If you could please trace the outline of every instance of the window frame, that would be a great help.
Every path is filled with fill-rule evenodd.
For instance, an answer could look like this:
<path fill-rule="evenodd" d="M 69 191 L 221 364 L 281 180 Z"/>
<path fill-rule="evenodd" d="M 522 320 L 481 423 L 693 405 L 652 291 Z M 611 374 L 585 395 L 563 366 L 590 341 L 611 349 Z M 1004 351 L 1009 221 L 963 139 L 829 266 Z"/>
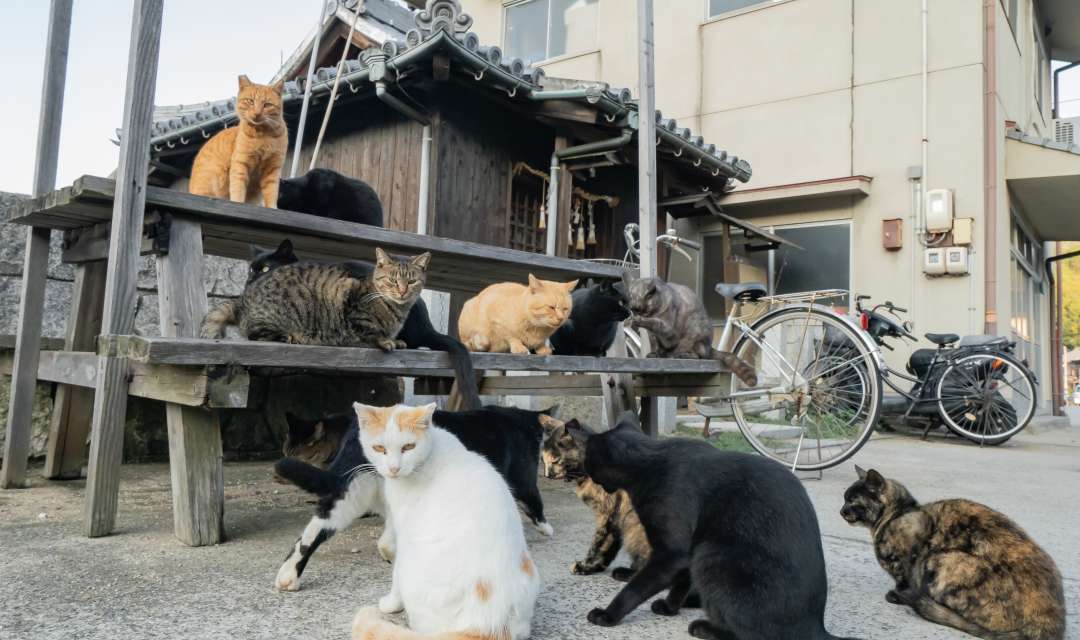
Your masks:
<path fill-rule="evenodd" d="M 715 14 L 711 14 L 711 0 L 703 0 L 703 6 L 704 22 L 707 23 L 726 19 L 750 13 L 794 1 L 795 0 L 756 0 L 754 4 L 740 8 L 732 9 Z"/>
<path fill-rule="evenodd" d="M 526 61 L 527 66 L 538 66 L 559 60 L 566 59 L 598 51 L 600 18 L 599 13 L 599 0 L 597 0 L 597 18 L 594 22 L 594 39 L 591 46 L 577 51 L 569 51 L 553 56 L 550 51 L 552 22 L 552 0 L 545 0 L 547 4 L 547 10 L 544 37 L 544 57 L 534 61 Z M 507 57 L 514 57 L 507 44 L 507 39 L 509 24 L 507 17 L 509 10 L 515 7 L 524 6 L 541 0 L 503 0 L 502 7 L 502 48 Z"/>

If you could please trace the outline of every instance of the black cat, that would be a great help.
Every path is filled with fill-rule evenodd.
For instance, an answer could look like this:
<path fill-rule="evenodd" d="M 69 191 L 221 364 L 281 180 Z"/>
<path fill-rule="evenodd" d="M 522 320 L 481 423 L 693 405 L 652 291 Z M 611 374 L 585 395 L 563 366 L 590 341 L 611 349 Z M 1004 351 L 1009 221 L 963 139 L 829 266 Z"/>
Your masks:
<path fill-rule="evenodd" d="M 275 586 L 282 590 L 298 590 L 300 576 L 311 556 L 319 545 L 366 513 L 381 511 L 377 475 L 368 471 L 369 465 L 359 441 L 359 429 L 355 413 L 349 412 L 301 422 L 323 424 L 328 431 L 345 433 L 337 454 L 326 471 L 292 457 L 283 458 L 276 463 L 274 470 L 278 476 L 319 497 L 316 515 L 308 524 L 278 572 Z M 557 412 L 557 407 L 538 412 L 506 407 L 490 406 L 478 410 L 458 412 L 436 411 L 433 418 L 434 425 L 452 433 L 470 450 L 484 456 L 505 479 L 514 497 L 534 524 L 544 535 L 551 536 L 554 530 L 544 517 L 544 507 L 537 483 L 541 443 L 544 433 L 544 422 Z M 381 537 L 378 548 L 385 559 L 391 560 L 394 552 Z M 296 418 L 290 418 L 290 430 L 305 430 L 304 425 L 292 425 Z"/>
<path fill-rule="evenodd" d="M 630 316 L 627 298 L 621 284 L 616 284 L 606 281 L 601 283 L 574 291 L 572 295 L 572 309 L 569 319 L 551 336 L 550 341 L 556 355 L 604 356 L 613 343 L 622 322 Z"/>
<path fill-rule="evenodd" d="M 672 616 L 683 606 L 692 584 L 708 618 L 692 622 L 688 630 L 693 637 L 728 640 L 833 640 L 823 624 L 828 589 L 820 533 L 815 513 L 801 482 L 781 465 L 755 455 L 718 450 L 704 441 L 681 438 L 655 439 L 642 434 L 633 413 L 625 413 L 614 430 L 587 437 L 585 472 L 607 492 L 626 490 L 653 547 L 649 560 L 605 609 L 592 609 L 587 620 L 600 626 L 613 626 L 651 596 L 670 588 L 666 598 L 652 603 L 654 613 Z"/>
<path fill-rule="evenodd" d="M 475 409 L 481 406 L 476 379 L 469 351 L 459 340 L 437 331 L 432 324 L 427 306 L 421 297 L 414 302 L 396 338 L 406 343 L 408 349 L 424 348 L 448 353 L 463 401 L 463 409 Z M 268 250 L 251 246 L 253 258 L 249 266 L 248 285 L 277 267 L 298 262 L 299 258 L 295 255 L 291 241 L 285 238 L 276 249 Z M 373 265 L 363 261 L 346 261 L 341 264 L 360 278 L 366 278 L 373 271 Z"/>
<path fill-rule="evenodd" d="M 381 227 L 384 225 L 382 204 L 377 194 L 371 186 L 360 180 L 348 177 L 328 169 L 316 168 L 301 176 L 280 180 L 277 208 L 341 220 Z"/>

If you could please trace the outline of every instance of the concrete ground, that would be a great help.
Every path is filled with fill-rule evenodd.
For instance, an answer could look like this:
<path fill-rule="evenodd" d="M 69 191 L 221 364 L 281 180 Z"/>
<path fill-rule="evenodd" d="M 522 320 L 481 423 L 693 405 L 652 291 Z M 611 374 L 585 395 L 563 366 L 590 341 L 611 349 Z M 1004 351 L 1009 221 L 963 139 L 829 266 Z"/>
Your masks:
<path fill-rule="evenodd" d="M 277 593 L 271 587 L 275 572 L 312 511 L 306 496 L 292 488 L 270 482 L 268 464 L 226 464 L 228 543 L 208 548 L 185 548 L 173 538 L 166 465 L 137 465 L 124 467 L 117 532 L 91 541 L 80 534 L 84 482 L 51 483 L 36 479 L 29 490 L 0 491 L 0 639 L 145 638 L 348 638 L 350 620 L 358 606 L 373 605 L 389 586 L 390 570 L 374 550 L 380 521 L 368 518 L 330 541 L 312 558 L 299 593 Z M 1076 551 L 1080 514 L 1075 493 L 1080 483 L 1080 428 L 1024 434 L 1000 448 L 980 448 L 949 440 L 893 435 L 873 439 L 856 458 L 859 463 L 900 479 L 922 500 L 961 496 L 989 504 L 1019 521 L 1056 560 L 1064 576 L 1071 622 L 1067 638 L 1080 638 L 1080 555 Z M 534 639 L 637 638 L 682 638 L 695 611 L 665 620 L 640 607 L 619 627 L 605 630 L 585 622 L 586 611 L 613 598 L 620 585 L 607 576 L 580 577 L 569 574 L 569 564 L 583 555 L 592 531 L 592 517 L 564 483 L 540 480 L 555 537 L 547 540 L 529 527 L 526 534 L 545 583 L 534 622 Z M 855 475 L 850 463 L 804 482 L 819 513 L 830 585 L 827 626 L 834 635 L 866 638 L 949 639 L 969 636 L 924 622 L 908 610 L 884 602 L 890 582 L 874 560 L 867 530 L 850 528 L 838 515 L 843 491 Z"/>

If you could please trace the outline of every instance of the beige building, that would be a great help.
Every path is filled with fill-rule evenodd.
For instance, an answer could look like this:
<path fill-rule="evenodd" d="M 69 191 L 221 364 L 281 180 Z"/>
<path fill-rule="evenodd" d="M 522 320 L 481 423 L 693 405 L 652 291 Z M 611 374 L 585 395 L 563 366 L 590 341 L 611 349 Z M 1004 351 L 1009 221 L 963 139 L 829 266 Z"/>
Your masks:
<path fill-rule="evenodd" d="M 1066 0 L 655 0 L 656 101 L 665 116 L 744 155 L 754 166 L 754 178 L 722 199 L 725 212 L 769 228 L 807 249 L 736 254 L 740 279 L 767 282 L 776 293 L 838 287 L 908 308 L 916 331 L 1011 334 L 1038 374 L 1041 411 L 1049 410 L 1052 390 L 1054 289 L 1042 262 L 1056 250 L 1053 241 L 1080 239 L 1080 216 L 1073 206 L 1080 194 L 1080 146 L 1055 142 L 1051 60 L 1080 61 L 1080 1 Z M 635 0 L 463 0 L 481 40 L 543 68 L 548 76 L 604 81 L 616 86 L 637 86 L 637 28 Z M 706 247 L 700 259 L 684 268 L 676 258 L 676 277 L 697 285 L 718 321 L 723 308 L 711 288 L 724 274 L 717 222 L 700 217 L 679 222 L 682 233 L 700 236 Z M 897 366 L 907 358 L 902 347 L 888 357 Z"/>

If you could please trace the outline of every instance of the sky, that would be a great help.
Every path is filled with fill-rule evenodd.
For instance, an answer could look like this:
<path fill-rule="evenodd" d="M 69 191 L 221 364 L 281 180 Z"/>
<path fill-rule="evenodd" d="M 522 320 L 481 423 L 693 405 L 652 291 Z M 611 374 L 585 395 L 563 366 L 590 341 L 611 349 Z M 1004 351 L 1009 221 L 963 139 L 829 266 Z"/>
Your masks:
<path fill-rule="evenodd" d="M 238 74 L 246 74 L 255 82 L 267 82 L 315 25 L 322 0 L 168 0 L 165 9 L 155 104 L 165 105 L 200 102 L 235 95 Z M 128 0 L 75 0 L 68 66 L 57 185 L 69 184 L 83 174 L 106 175 L 117 165 L 118 149 L 111 141 L 121 123 L 132 1 Z M 4 140 L 5 152 L 0 155 L 0 191 L 31 192 L 49 0 L 0 0 L 0 73 L 4 86 L 0 107 L 0 140 Z M 1080 115 L 1080 67 L 1062 76 L 1062 116 Z"/>
<path fill-rule="evenodd" d="M 238 74 L 247 74 L 255 83 L 268 81 L 316 24 L 321 0 L 168 0 L 165 4 L 155 103 L 163 105 L 200 102 L 235 95 Z M 117 165 L 118 149 L 111 141 L 121 123 L 132 5 L 131 0 L 75 0 L 70 44 L 57 185 L 69 184 L 83 174 L 106 175 Z M 0 0 L 0 73 L 4 86 L 0 103 L 0 136 L 6 149 L 0 156 L 0 191 L 27 193 L 31 191 L 49 6 L 49 0 Z"/>

